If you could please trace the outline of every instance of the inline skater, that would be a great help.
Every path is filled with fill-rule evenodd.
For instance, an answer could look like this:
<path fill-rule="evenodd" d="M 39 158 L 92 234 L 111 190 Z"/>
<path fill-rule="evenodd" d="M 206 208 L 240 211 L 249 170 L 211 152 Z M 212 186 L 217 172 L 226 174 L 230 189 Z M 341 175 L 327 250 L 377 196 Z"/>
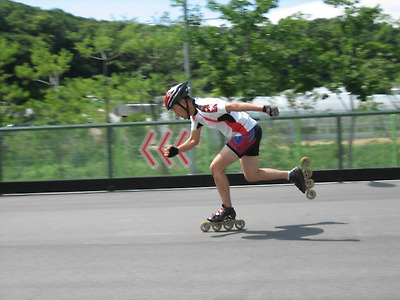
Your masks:
<path fill-rule="evenodd" d="M 164 150 L 165 157 L 171 157 L 194 148 L 199 143 L 202 126 L 218 129 L 230 140 L 215 157 L 209 167 L 222 202 L 222 208 L 210 216 L 207 220 L 211 222 L 219 222 L 236 218 L 236 213 L 232 205 L 229 182 L 224 170 L 239 159 L 246 180 L 250 182 L 284 179 L 293 182 L 303 194 L 306 190 L 306 184 L 302 170 L 296 167 L 290 171 L 285 171 L 259 167 L 259 149 L 262 132 L 261 128 L 255 120 L 248 115 L 245 111 L 261 111 L 272 117 L 280 115 L 278 107 L 266 105 L 262 106 L 243 102 L 227 102 L 222 100 L 208 99 L 200 99 L 194 100 L 189 94 L 189 87 L 188 82 L 184 82 L 170 88 L 165 97 L 165 106 L 168 111 L 172 109 L 175 115 L 191 121 L 191 132 L 189 137 L 182 145 L 169 147 Z"/>

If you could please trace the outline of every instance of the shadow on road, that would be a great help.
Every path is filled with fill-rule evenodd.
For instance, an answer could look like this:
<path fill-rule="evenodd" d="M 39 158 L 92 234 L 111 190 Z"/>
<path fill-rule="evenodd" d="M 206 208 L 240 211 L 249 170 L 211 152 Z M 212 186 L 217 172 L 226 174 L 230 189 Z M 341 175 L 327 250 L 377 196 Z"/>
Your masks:
<path fill-rule="evenodd" d="M 370 187 L 385 188 L 392 187 L 396 187 L 396 185 L 391 183 L 383 182 L 378 182 L 373 181 L 368 183 L 368 184 Z"/>
<path fill-rule="evenodd" d="M 220 234 L 212 236 L 214 238 L 219 238 L 230 235 L 235 234 L 244 234 L 243 239 L 256 240 L 264 240 L 268 239 L 285 240 L 313 241 L 344 242 L 358 242 L 361 240 L 355 239 L 334 239 L 312 238 L 307 238 L 311 236 L 316 236 L 321 234 L 325 231 L 321 228 L 318 228 L 318 226 L 325 225 L 345 225 L 348 223 L 334 222 L 319 222 L 321 223 L 295 225 L 277 226 L 274 228 L 281 229 L 276 231 L 260 231 L 246 230 L 246 229 L 239 231 L 221 232 Z"/>

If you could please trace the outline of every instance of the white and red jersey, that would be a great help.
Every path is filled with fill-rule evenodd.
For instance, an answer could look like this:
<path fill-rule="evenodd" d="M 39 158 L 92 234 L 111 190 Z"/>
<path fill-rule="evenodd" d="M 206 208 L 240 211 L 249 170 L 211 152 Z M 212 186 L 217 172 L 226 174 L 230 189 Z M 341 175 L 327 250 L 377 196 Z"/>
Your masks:
<path fill-rule="evenodd" d="M 206 98 L 204 99 L 199 99 L 195 100 L 196 114 L 191 117 L 191 130 L 195 130 L 202 126 L 205 126 L 211 128 L 215 128 L 221 131 L 226 137 L 231 138 L 245 134 L 255 126 L 258 123 L 245 112 L 240 111 L 240 112 L 235 111 L 227 112 L 226 109 L 226 102 L 222 100 L 210 98 Z"/>

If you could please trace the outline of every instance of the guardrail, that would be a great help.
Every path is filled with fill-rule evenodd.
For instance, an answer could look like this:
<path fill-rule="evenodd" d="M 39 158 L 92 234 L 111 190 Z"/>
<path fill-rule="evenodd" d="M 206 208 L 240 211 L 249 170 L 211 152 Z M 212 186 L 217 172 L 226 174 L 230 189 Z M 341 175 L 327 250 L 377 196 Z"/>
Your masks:
<path fill-rule="evenodd" d="M 189 129 L 189 121 L 158 121 L 148 122 L 54 126 L 0 128 L 0 182 L 19 182 L 73 180 L 87 180 L 197 175 L 205 175 L 209 173 L 208 166 L 214 156 L 226 142 L 225 138 L 214 130 L 203 129 L 203 142 L 184 157 L 173 158 L 169 163 L 160 155 L 160 149 L 169 144 L 176 144 L 180 138 L 184 140 Z M 271 118 L 260 115 L 259 123 L 263 129 L 264 136 L 261 145 L 260 165 L 280 169 L 291 169 L 302 156 L 311 156 L 314 170 L 335 170 L 377 168 L 395 168 L 399 166 L 399 147 L 400 111 L 374 111 L 372 112 L 358 112 L 297 115 L 289 115 Z M 234 174 L 240 172 L 240 164 L 227 168 L 227 173 Z"/>

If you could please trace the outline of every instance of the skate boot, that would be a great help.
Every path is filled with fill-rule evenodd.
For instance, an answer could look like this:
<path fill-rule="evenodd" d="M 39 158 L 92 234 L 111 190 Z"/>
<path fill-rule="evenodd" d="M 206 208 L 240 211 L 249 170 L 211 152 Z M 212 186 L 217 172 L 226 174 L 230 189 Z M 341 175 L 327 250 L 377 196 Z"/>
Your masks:
<path fill-rule="evenodd" d="M 295 184 L 298 189 L 304 194 L 306 190 L 305 180 L 304 175 L 302 171 L 299 167 L 295 167 L 290 171 L 289 178 L 290 181 Z"/>
<path fill-rule="evenodd" d="M 314 186 L 314 181 L 315 180 L 311 179 L 312 173 L 312 169 L 308 168 L 311 163 L 311 160 L 307 157 L 303 157 L 301 160 L 301 168 L 297 167 L 294 168 L 290 171 L 289 176 L 289 180 L 296 185 L 297 188 L 304 194 L 306 194 L 306 197 L 311 200 L 315 198 L 316 196 L 316 192 L 312 189 Z"/>
<path fill-rule="evenodd" d="M 215 213 L 210 217 L 207 220 L 211 222 L 220 222 L 222 221 L 235 219 L 236 215 L 236 213 L 233 207 L 225 207 L 224 203 L 223 205 L 222 203 L 222 208 Z"/>
<path fill-rule="evenodd" d="M 214 231 L 218 232 L 224 227 L 228 232 L 235 226 L 239 230 L 244 229 L 245 223 L 243 219 L 236 220 L 236 213 L 233 207 L 226 207 L 222 204 L 222 208 L 215 213 L 211 216 L 205 221 L 201 223 L 200 228 L 203 232 L 209 231 L 211 227 Z"/>

